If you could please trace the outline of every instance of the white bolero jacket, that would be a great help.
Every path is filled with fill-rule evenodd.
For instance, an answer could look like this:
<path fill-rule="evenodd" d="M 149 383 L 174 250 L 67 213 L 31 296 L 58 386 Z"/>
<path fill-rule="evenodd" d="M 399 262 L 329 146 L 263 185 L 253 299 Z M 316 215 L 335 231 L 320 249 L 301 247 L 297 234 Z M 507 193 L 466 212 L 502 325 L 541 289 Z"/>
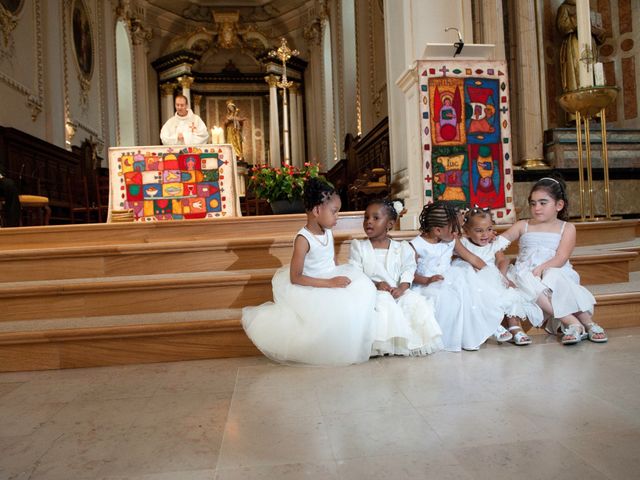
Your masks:
<path fill-rule="evenodd" d="M 361 270 L 370 278 L 374 281 L 384 281 L 393 287 L 397 287 L 401 282 L 412 284 L 417 266 L 415 258 L 415 252 L 406 241 L 398 241 L 391 239 L 389 247 L 384 264 L 377 259 L 374 249 L 370 241 L 366 239 L 364 240 L 353 240 L 351 244 L 349 262 L 353 266 Z"/>

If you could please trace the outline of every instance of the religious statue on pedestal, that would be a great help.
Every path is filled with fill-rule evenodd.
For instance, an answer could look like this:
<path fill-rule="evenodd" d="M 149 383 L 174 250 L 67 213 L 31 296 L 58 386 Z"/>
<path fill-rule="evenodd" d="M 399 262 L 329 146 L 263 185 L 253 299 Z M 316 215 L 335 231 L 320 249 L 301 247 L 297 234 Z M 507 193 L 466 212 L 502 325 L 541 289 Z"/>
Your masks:
<path fill-rule="evenodd" d="M 243 127 L 245 119 L 239 116 L 239 109 L 232 100 L 227 100 L 227 116 L 225 122 L 225 137 L 226 143 L 231 144 L 235 152 L 238 161 L 244 160 L 243 139 Z"/>
<path fill-rule="evenodd" d="M 581 55 L 578 40 L 577 23 L 576 0 L 565 0 L 558 9 L 556 17 L 556 25 L 559 32 L 563 35 L 563 39 L 560 52 L 561 76 L 563 92 L 565 92 L 577 89 L 579 85 L 579 63 Z M 601 16 L 596 12 L 591 11 L 591 31 L 592 37 L 591 54 L 591 58 L 584 59 L 594 64 L 597 60 L 598 54 L 598 48 L 604 41 L 606 33 L 602 25 Z"/>

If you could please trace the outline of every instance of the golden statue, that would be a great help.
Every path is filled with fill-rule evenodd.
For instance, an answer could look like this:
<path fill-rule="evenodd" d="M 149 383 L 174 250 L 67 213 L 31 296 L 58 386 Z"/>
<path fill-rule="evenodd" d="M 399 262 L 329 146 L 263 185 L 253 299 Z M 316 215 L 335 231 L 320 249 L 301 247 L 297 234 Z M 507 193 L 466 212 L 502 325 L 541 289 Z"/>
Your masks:
<path fill-rule="evenodd" d="M 238 161 L 244 160 L 243 141 L 243 126 L 245 119 L 239 116 L 239 109 L 232 100 L 227 100 L 227 116 L 225 122 L 225 137 L 226 143 L 231 144 L 235 152 Z"/>
<path fill-rule="evenodd" d="M 580 51 L 578 42 L 577 23 L 576 0 L 565 0 L 558 9 L 556 17 L 556 25 L 559 32 L 563 35 L 563 39 L 560 52 L 561 76 L 563 92 L 565 92 L 577 89 L 579 85 L 579 71 Z M 592 37 L 591 54 L 593 57 L 590 61 L 596 62 L 597 58 L 598 46 L 604 42 L 605 35 L 605 31 L 600 22 L 595 20 L 600 17 L 591 13 L 591 33 Z"/>

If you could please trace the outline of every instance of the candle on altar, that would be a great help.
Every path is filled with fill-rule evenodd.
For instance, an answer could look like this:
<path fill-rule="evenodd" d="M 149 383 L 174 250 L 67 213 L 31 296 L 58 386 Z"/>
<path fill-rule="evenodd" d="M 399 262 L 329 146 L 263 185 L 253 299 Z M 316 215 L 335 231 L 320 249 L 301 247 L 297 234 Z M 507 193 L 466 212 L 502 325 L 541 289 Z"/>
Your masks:
<path fill-rule="evenodd" d="M 224 143 L 224 139 L 223 130 L 221 127 L 215 126 L 211 129 L 211 143 L 214 144 L 220 144 Z"/>
<path fill-rule="evenodd" d="M 606 84 L 605 81 L 605 77 L 603 68 L 603 64 L 600 62 L 594 64 L 594 71 L 595 85 L 598 86 L 603 86 Z"/>
<path fill-rule="evenodd" d="M 590 3 L 589 0 L 576 0 L 576 9 L 577 23 L 579 62 L 579 84 L 580 88 L 585 88 L 593 86 L 593 70 L 591 62 L 594 54 L 591 50 L 592 46 L 591 23 Z"/>

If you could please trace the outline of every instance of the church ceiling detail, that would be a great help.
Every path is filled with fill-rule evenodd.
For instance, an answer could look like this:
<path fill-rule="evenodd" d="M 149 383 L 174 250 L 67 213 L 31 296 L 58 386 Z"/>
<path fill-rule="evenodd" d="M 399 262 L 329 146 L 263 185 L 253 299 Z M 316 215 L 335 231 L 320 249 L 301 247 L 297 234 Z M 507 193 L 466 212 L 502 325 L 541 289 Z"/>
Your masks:
<path fill-rule="evenodd" d="M 224 12 L 232 10 L 240 13 L 243 21 L 248 22 L 267 22 L 275 19 L 305 4 L 308 0 L 147 0 L 151 4 L 180 16 L 186 19 L 199 22 L 212 22 L 212 11 Z"/>
<path fill-rule="evenodd" d="M 463 208 L 471 206 L 491 207 L 496 223 L 512 223 L 516 220 L 513 197 L 513 176 L 508 81 L 505 62 L 423 61 L 417 65 L 420 74 L 421 108 L 421 136 L 423 148 L 424 193 L 427 203 L 437 200 L 449 200 Z"/>

